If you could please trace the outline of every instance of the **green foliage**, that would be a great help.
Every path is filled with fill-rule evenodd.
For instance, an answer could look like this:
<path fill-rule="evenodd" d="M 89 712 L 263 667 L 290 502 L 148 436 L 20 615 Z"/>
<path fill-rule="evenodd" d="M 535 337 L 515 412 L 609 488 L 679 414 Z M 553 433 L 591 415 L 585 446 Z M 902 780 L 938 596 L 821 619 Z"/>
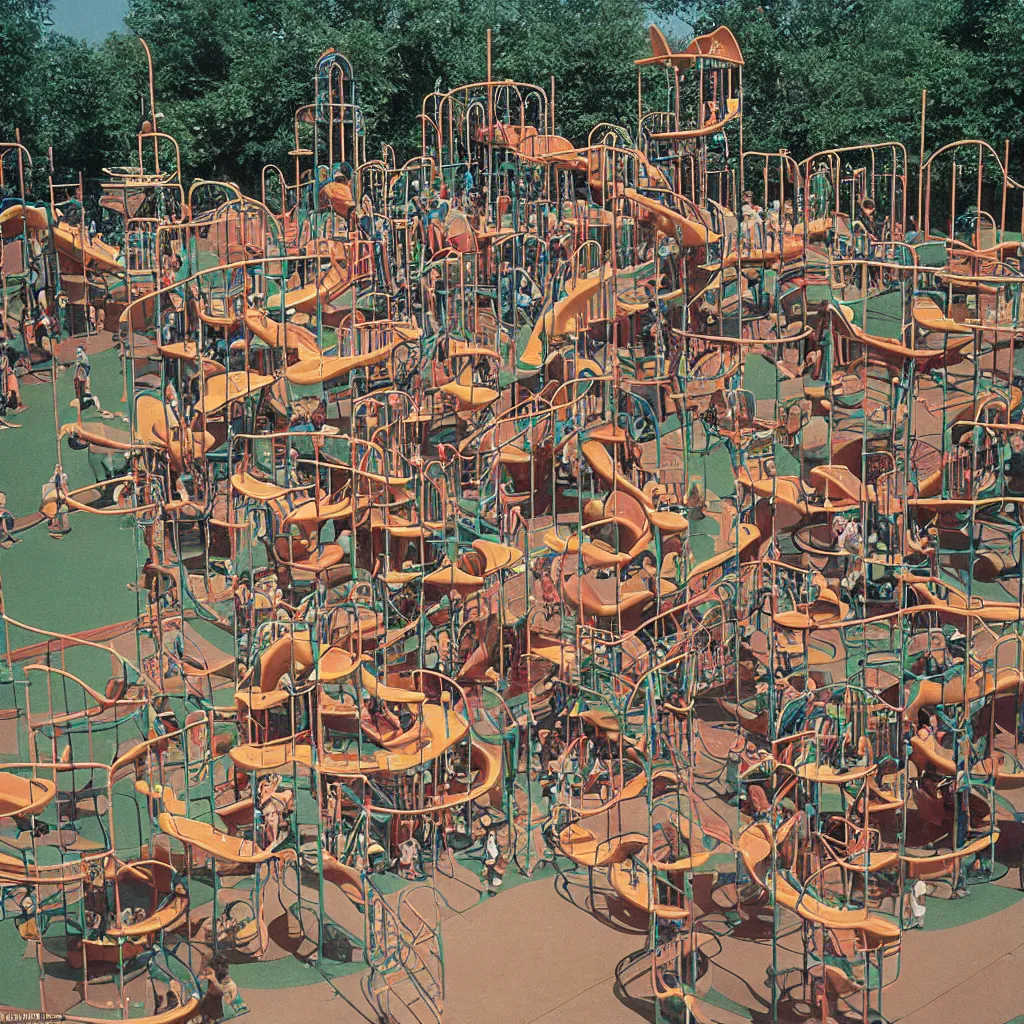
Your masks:
<path fill-rule="evenodd" d="M 30 126 L 41 115 L 40 102 L 43 98 L 36 86 L 38 78 L 35 62 L 42 47 L 46 32 L 44 20 L 49 18 L 50 6 L 47 0 L 0 0 L 0 138 L 14 140 L 14 128 Z"/>
<path fill-rule="evenodd" d="M 160 127 L 179 141 L 184 167 L 197 176 L 234 180 L 248 190 L 258 188 L 258 171 L 265 163 L 285 164 L 294 142 L 294 108 L 311 101 L 315 60 L 330 47 L 350 56 L 359 79 L 361 104 L 369 133 L 369 155 L 376 158 L 382 141 L 395 143 L 400 159 L 419 151 L 421 99 L 438 84 L 444 89 L 485 78 L 487 29 L 493 28 L 493 74 L 546 85 L 551 74 L 557 76 L 559 130 L 582 139 L 597 120 L 631 123 L 635 117 L 633 59 L 646 53 L 644 4 L 638 0 L 271 0 L 131 0 L 127 28 L 147 40 L 152 51 Z M 87 178 L 101 177 L 103 166 L 131 162 L 135 128 L 148 103 L 145 53 L 136 39 L 126 34 L 112 35 L 97 47 L 56 35 L 40 22 L 48 10 L 46 0 L 0 0 L 18 46 L 2 60 L 4 77 L 19 87 L 0 107 L 0 137 L 10 137 L 19 125 L 33 154 L 53 147 L 57 179 L 68 180 L 81 169 Z"/>
<path fill-rule="evenodd" d="M 1024 29 L 1024 4 L 1019 0 L 700 0 L 686 7 L 698 32 L 728 23 L 745 53 L 745 140 L 748 148 L 774 150 L 783 145 L 802 157 L 825 148 L 897 139 L 917 152 L 922 88 L 929 94 L 927 141 L 929 149 L 960 138 L 983 138 L 1002 150 L 1001 139 L 1008 138 L 1019 157 L 1024 138 L 1023 74 L 1016 55 Z"/>
<path fill-rule="evenodd" d="M 349 55 L 358 75 L 372 158 L 384 140 L 395 144 L 400 160 L 418 151 L 420 101 L 438 82 L 442 90 L 484 78 L 486 70 L 486 29 L 493 28 L 494 75 L 547 85 L 555 75 L 557 130 L 580 144 L 598 121 L 635 126 L 635 59 L 648 53 L 645 25 L 651 13 L 679 15 L 701 32 L 722 23 L 731 26 L 745 52 L 745 142 L 747 149 L 788 149 L 801 157 L 826 147 L 896 139 L 916 153 L 921 89 L 929 89 L 928 147 L 967 136 L 1010 142 L 1018 160 L 1024 140 L 1024 78 L 1017 55 L 1024 32 L 1023 0 L 759 0 L 468 0 L 132 0 L 126 25 L 152 48 L 160 127 L 178 139 L 189 175 L 231 179 L 250 191 L 258 189 L 258 169 L 270 161 L 285 166 L 294 138 L 293 109 L 311 100 L 315 60 L 330 47 Z M 57 180 L 100 177 L 104 166 L 133 162 L 134 130 L 146 105 L 146 62 L 143 48 L 131 34 L 116 34 L 95 46 L 55 34 L 49 24 L 50 0 L 0 0 L 0 138 L 12 138 L 17 126 L 37 160 L 36 190 L 45 180 L 45 154 L 52 145 Z"/>

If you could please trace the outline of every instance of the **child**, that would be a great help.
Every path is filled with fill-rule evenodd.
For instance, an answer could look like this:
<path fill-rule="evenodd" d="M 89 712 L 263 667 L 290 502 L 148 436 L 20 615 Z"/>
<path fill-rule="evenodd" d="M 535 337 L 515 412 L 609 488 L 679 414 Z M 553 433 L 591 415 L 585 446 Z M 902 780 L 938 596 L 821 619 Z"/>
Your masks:
<path fill-rule="evenodd" d="M 398 845 L 399 854 L 398 875 L 408 879 L 416 879 L 422 877 L 417 864 L 420 849 L 420 845 L 414 836 L 410 836 Z"/>
<path fill-rule="evenodd" d="M 199 975 L 199 981 L 207 981 L 207 987 L 196 1009 L 196 1016 L 200 1018 L 203 1024 L 211 1024 L 224 1018 L 223 999 L 225 994 L 224 981 L 228 976 L 227 966 L 222 957 L 217 956 L 207 965 Z"/>
<path fill-rule="evenodd" d="M 6 343 L 0 334 L 0 416 L 7 411 L 15 412 L 22 411 L 26 408 L 21 402 L 20 389 L 15 367 L 17 357 L 13 348 Z"/>
<path fill-rule="evenodd" d="M 84 411 L 94 407 L 102 415 L 103 411 L 98 400 L 95 395 L 91 393 L 91 365 L 88 361 L 84 347 L 78 346 L 76 353 L 76 366 L 73 381 L 78 407 L 78 419 L 81 424 L 81 416 Z"/>
<path fill-rule="evenodd" d="M 53 476 L 42 486 L 42 501 L 44 505 L 52 501 L 55 514 L 49 518 L 48 527 L 51 537 L 59 537 L 69 532 L 70 528 L 68 509 L 65 499 L 68 489 L 68 479 L 62 468 L 61 464 L 57 462 Z"/>
<path fill-rule="evenodd" d="M 223 988 L 223 998 L 233 1016 L 239 1016 L 247 1013 L 249 1009 L 243 998 L 237 985 L 230 976 L 225 967 L 223 979 L 221 983 Z"/>
<path fill-rule="evenodd" d="M 20 538 L 15 537 L 13 533 L 15 521 L 13 514 L 6 508 L 6 495 L 0 491 L 0 548 L 4 548 L 9 547 L 18 542 Z"/>
<path fill-rule="evenodd" d="M 908 928 L 923 929 L 926 912 L 927 885 L 922 879 L 918 879 L 910 890 L 909 899 L 912 920 Z"/>

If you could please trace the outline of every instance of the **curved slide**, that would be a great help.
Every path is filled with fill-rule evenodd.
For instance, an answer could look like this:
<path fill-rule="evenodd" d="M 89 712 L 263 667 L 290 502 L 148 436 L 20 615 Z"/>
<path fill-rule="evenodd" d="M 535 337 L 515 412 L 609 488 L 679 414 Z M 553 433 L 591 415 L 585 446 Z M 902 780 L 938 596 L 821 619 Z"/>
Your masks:
<path fill-rule="evenodd" d="M 637 487 L 625 476 L 617 472 L 614 462 L 605 445 L 598 441 L 589 440 L 583 442 L 580 450 L 584 458 L 597 477 L 612 491 L 624 492 L 634 498 L 647 510 L 653 510 L 654 506 L 650 496 Z"/>
<path fill-rule="evenodd" d="M 865 910 L 833 907 L 793 885 L 790 874 L 781 872 L 772 875 L 769 869 L 762 871 L 763 864 L 771 857 L 772 848 L 779 846 L 799 819 L 798 815 L 792 817 L 773 833 L 766 821 L 755 822 L 741 833 L 738 846 L 746 868 L 752 879 L 781 905 L 798 914 L 802 919 L 835 931 L 854 931 L 861 935 L 866 947 L 872 948 L 898 941 L 901 934 L 899 923 Z"/>
<path fill-rule="evenodd" d="M 320 358 L 321 353 L 315 333 L 302 326 L 287 322 L 283 324 L 264 311 L 251 309 L 244 314 L 244 325 L 258 338 L 272 347 L 284 347 L 297 353 L 299 360 L 315 360 Z"/>
<path fill-rule="evenodd" d="M 124 274 L 125 268 L 118 249 L 101 241 L 84 239 L 81 231 L 64 221 L 54 221 L 52 228 L 55 245 L 61 254 L 83 265 L 87 264 L 107 272 Z M 0 228 L 4 239 L 14 238 L 23 231 L 39 233 L 51 230 L 46 207 L 23 206 L 16 204 L 5 209 L 0 215 Z"/>
<path fill-rule="evenodd" d="M 0 818 L 9 817 L 22 817 L 38 814 L 46 808 L 56 795 L 56 783 L 50 780 L 22 777 L 10 772 L 2 771 L 0 775 Z"/>
<path fill-rule="evenodd" d="M 288 859 L 296 857 L 293 850 L 262 849 L 252 841 L 221 832 L 209 824 L 185 817 L 171 814 L 165 811 L 159 814 L 158 823 L 161 831 L 187 845 L 202 851 L 219 860 L 231 863 L 251 865 L 261 864 L 273 859 Z"/>
<path fill-rule="evenodd" d="M 658 232 L 671 238 L 677 238 L 684 248 L 692 248 L 709 245 L 720 240 L 720 235 L 712 231 L 705 224 L 690 219 L 654 199 L 647 197 L 631 188 L 625 188 L 624 195 L 647 213 Z"/>
<path fill-rule="evenodd" d="M 557 339 L 577 330 L 576 318 L 585 311 L 589 303 L 597 294 L 604 281 L 599 271 L 590 276 L 579 278 L 567 291 L 565 296 L 552 304 L 548 304 L 535 323 L 526 346 L 518 361 L 518 370 L 531 373 L 540 369 L 543 362 L 544 338 Z"/>

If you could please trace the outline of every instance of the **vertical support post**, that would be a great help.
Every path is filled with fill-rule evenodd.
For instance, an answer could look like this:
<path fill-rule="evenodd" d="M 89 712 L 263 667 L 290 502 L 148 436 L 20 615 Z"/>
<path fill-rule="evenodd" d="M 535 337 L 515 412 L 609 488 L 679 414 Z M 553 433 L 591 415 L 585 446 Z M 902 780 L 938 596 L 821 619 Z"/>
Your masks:
<path fill-rule="evenodd" d="M 486 63 L 488 118 L 488 130 L 493 132 L 493 127 L 494 113 L 493 109 L 492 64 L 492 29 L 488 28 L 486 32 Z"/>
<path fill-rule="evenodd" d="M 921 103 L 920 140 L 919 157 L 919 168 L 917 218 L 916 225 L 918 231 L 922 231 L 923 180 L 925 145 L 926 112 L 927 100 L 927 90 L 923 88 Z"/>

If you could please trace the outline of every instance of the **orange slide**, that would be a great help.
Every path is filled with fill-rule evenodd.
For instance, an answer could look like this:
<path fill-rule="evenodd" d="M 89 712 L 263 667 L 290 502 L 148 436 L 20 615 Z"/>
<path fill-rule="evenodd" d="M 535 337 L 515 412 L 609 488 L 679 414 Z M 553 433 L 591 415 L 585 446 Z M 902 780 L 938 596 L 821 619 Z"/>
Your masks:
<path fill-rule="evenodd" d="M 337 242 L 330 244 L 327 253 L 330 265 L 326 273 L 317 277 L 312 282 L 286 291 L 283 304 L 286 311 L 294 310 L 309 313 L 314 312 L 319 304 L 329 304 L 340 296 L 354 281 L 353 269 L 349 261 L 350 253 L 349 243 Z M 268 313 L 279 315 L 282 304 L 280 293 L 268 298 L 266 305 Z"/>
<path fill-rule="evenodd" d="M 635 854 L 647 848 L 648 840 L 646 836 L 638 833 L 630 833 L 609 839 L 602 840 L 589 830 L 577 824 L 571 824 L 557 836 L 557 845 L 560 852 L 579 866 L 590 868 L 609 866 L 627 861 Z"/>
<path fill-rule="evenodd" d="M 83 238 L 82 231 L 61 220 L 54 220 L 53 235 L 57 250 L 63 255 L 79 263 L 86 263 L 93 268 L 98 268 L 104 271 L 123 274 L 125 269 L 118 249 L 100 240 L 89 241 Z M 12 238 L 23 231 L 32 232 L 49 231 L 49 218 L 45 207 L 12 205 L 0 213 L 0 227 L 4 239 Z"/>
<path fill-rule="evenodd" d="M 288 860 L 295 857 L 294 850 L 261 849 L 255 842 L 219 831 L 211 825 L 164 811 L 159 814 L 158 823 L 162 831 L 183 844 L 202 851 L 221 861 L 235 864 L 258 865 L 274 859 Z"/>
<path fill-rule="evenodd" d="M 357 869 L 342 863 L 325 850 L 322 853 L 322 875 L 325 880 L 336 885 L 350 901 L 358 907 L 362 907 L 365 903 L 365 893 L 360 873 Z"/>
<path fill-rule="evenodd" d="M 709 229 L 705 224 L 690 219 L 654 199 L 647 197 L 631 188 L 625 188 L 624 195 L 648 215 L 658 232 L 672 238 L 677 238 L 681 245 L 686 248 L 705 246 L 719 241 L 721 236 Z"/>
<path fill-rule="evenodd" d="M 599 270 L 589 276 L 580 278 L 570 286 L 565 296 L 552 304 L 548 304 L 535 323 L 526 346 L 518 361 L 518 369 L 523 372 L 534 372 L 542 366 L 544 349 L 543 341 L 545 336 L 550 339 L 556 339 L 578 330 L 577 316 L 586 311 L 587 305 L 597 294 L 605 279 Z"/>
<path fill-rule="evenodd" d="M 583 441 L 580 452 L 590 467 L 600 480 L 611 490 L 626 493 L 635 499 L 647 510 L 653 510 L 653 502 L 649 495 L 636 486 L 626 477 L 618 472 L 612 458 L 604 444 L 595 440 Z"/>
<path fill-rule="evenodd" d="M 772 849 L 780 847 L 788 834 L 799 820 L 800 815 L 795 815 L 773 832 L 766 821 L 755 822 L 740 834 L 738 846 L 746 868 L 752 879 L 779 903 L 805 920 L 835 931 L 853 931 L 861 935 L 866 948 L 876 948 L 899 940 L 901 933 L 899 922 L 861 909 L 849 909 L 832 907 L 793 884 L 793 876 L 783 870 L 773 875 L 764 865 L 771 856 Z"/>
<path fill-rule="evenodd" d="M 56 783 L 50 780 L 34 778 L 25 778 L 7 771 L 0 771 L 0 817 L 21 817 L 37 814 L 46 808 L 56 795 Z"/>
<path fill-rule="evenodd" d="M 387 325 L 367 323 L 351 326 L 357 351 L 348 355 L 323 356 L 319 351 L 310 358 L 304 358 L 288 367 L 285 374 L 290 383 L 298 385 L 313 385 L 332 382 L 349 374 L 352 370 L 385 362 L 400 344 L 418 342 L 422 334 L 421 329 L 411 322 L 391 321 Z"/>
<path fill-rule="evenodd" d="M 250 309 L 244 314 L 244 325 L 258 338 L 273 347 L 280 347 L 283 343 L 287 350 L 293 350 L 297 353 L 299 360 L 315 360 L 320 358 L 321 353 L 315 333 L 302 326 L 286 322 L 282 324 L 279 320 L 273 318 L 265 311 Z"/>

